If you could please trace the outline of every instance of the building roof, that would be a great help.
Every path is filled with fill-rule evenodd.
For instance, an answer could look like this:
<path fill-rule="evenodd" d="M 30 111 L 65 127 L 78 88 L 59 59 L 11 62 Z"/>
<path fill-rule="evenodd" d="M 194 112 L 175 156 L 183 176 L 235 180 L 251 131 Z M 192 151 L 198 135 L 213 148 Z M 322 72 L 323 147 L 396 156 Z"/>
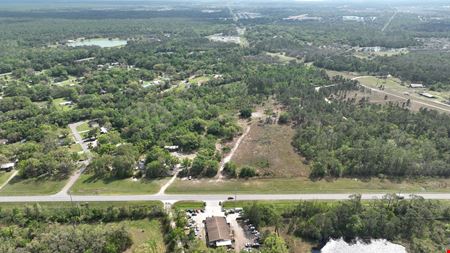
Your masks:
<path fill-rule="evenodd" d="M 11 162 L 11 163 L 2 164 L 0 168 L 2 169 L 6 169 L 13 168 L 15 164 L 16 163 Z"/>
<path fill-rule="evenodd" d="M 425 86 L 423 84 L 413 83 L 411 83 L 410 86 L 412 88 L 422 88 Z"/>
<path fill-rule="evenodd" d="M 230 241 L 231 239 L 231 233 L 230 228 L 227 222 L 225 217 L 207 217 L 205 221 L 206 230 L 208 237 L 208 241 L 209 243 L 213 243 L 219 241 Z"/>
<path fill-rule="evenodd" d="M 435 98 L 435 96 L 429 93 L 420 93 L 420 95 L 421 95 L 428 98 Z"/>

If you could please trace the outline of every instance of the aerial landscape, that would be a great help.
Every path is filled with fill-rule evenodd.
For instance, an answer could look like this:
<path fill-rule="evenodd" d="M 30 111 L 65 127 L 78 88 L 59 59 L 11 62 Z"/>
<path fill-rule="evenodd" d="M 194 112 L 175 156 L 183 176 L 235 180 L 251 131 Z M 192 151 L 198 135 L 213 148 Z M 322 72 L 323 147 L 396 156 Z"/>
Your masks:
<path fill-rule="evenodd" d="M 0 253 L 68 252 L 73 253 L 203 253 L 226 252 L 283 253 L 433 253 L 450 251 L 450 2 L 446 0 L 262 0 L 258 1 L 176 0 L 0 0 Z"/>

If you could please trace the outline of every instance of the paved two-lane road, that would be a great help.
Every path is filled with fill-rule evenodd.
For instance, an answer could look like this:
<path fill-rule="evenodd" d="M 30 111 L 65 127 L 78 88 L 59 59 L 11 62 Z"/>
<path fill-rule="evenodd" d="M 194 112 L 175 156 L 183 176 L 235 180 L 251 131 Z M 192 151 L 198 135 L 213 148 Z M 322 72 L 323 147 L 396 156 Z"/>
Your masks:
<path fill-rule="evenodd" d="M 229 196 L 234 197 L 234 194 L 224 195 L 223 194 L 217 195 L 180 194 L 180 195 L 163 194 L 145 195 L 119 195 L 115 196 L 109 195 L 88 195 L 84 196 L 80 195 L 67 195 L 55 194 L 57 195 L 39 196 L 8 196 L 0 197 L 0 202 L 58 202 L 71 201 L 71 200 L 79 202 L 100 201 L 155 201 L 172 202 L 184 200 L 199 201 L 223 201 L 228 199 Z M 236 195 L 236 200 L 344 200 L 348 199 L 353 194 L 322 194 L 246 194 Z M 417 193 L 416 196 L 420 196 L 426 199 L 441 200 L 450 200 L 450 193 Z M 369 200 L 380 199 L 387 193 L 367 193 L 362 195 L 362 199 Z M 406 198 L 411 197 L 406 193 L 401 193 Z"/>

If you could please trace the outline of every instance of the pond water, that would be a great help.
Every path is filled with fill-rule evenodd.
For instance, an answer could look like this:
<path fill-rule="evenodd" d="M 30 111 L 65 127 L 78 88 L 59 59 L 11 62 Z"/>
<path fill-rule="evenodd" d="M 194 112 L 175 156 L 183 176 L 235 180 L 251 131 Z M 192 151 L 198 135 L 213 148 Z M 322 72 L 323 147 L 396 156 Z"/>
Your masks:
<path fill-rule="evenodd" d="M 360 240 L 357 240 L 356 243 L 349 244 L 342 239 L 337 240 L 330 240 L 320 251 L 320 253 L 381 253 L 379 252 L 387 253 L 407 253 L 405 247 L 401 245 L 392 243 L 384 239 L 372 239 L 368 244 Z"/>
<path fill-rule="evenodd" d="M 72 41 L 68 43 L 67 44 L 67 45 L 72 47 L 89 46 L 98 46 L 103 48 L 114 47 L 122 46 L 127 45 L 127 41 L 125 40 L 117 39 L 97 38 L 95 39 L 89 39 Z"/>

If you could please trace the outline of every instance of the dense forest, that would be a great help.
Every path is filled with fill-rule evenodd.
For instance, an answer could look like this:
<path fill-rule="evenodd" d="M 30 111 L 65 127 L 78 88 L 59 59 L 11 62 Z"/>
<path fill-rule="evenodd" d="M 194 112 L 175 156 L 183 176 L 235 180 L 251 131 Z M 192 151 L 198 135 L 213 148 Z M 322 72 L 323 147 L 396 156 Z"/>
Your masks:
<path fill-rule="evenodd" d="M 417 197 L 410 200 L 404 200 L 388 195 L 382 200 L 372 201 L 368 204 L 361 201 L 360 196 L 354 196 L 351 200 L 333 203 L 327 202 L 316 202 L 304 201 L 291 208 L 280 210 L 269 204 L 254 203 L 245 207 L 245 215 L 251 222 L 260 228 L 274 226 L 281 230 L 285 230 L 306 240 L 319 244 L 325 244 L 331 238 L 337 239 L 342 238 L 350 242 L 356 239 L 382 238 L 401 243 L 411 252 L 438 252 L 444 250 L 446 245 L 450 245 L 448 227 L 450 220 L 450 208 L 437 202 L 425 200 Z"/>
<path fill-rule="evenodd" d="M 374 105 L 363 99 L 356 101 L 354 97 L 348 97 L 343 101 L 337 100 L 327 103 L 324 99 L 334 94 L 342 94 L 344 98 L 348 92 L 357 88 L 356 82 L 342 79 L 332 80 L 340 85 L 321 90 L 318 93 L 310 83 L 326 85 L 329 81 L 324 73 L 312 68 L 300 68 L 294 64 L 290 66 L 272 67 L 258 70 L 259 75 L 247 80 L 250 90 L 264 94 L 276 94 L 279 100 L 286 104 L 289 109 L 289 116 L 296 126 L 297 132 L 292 144 L 307 159 L 313 162 L 311 174 L 311 178 L 336 177 L 417 177 L 421 176 L 444 177 L 450 177 L 450 137 L 450 116 L 423 109 L 417 114 L 396 105 Z M 303 71 L 310 74 L 300 77 L 295 75 Z"/>
<path fill-rule="evenodd" d="M 0 247 L 0 252 L 106 252 L 122 252 L 131 246 L 132 242 L 129 232 L 124 227 L 114 223 L 120 221 L 129 220 L 152 219 L 162 219 L 166 216 L 158 206 L 147 206 L 111 207 L 106 208 L 98 207 L 91 207 L 87 204 L 82 206 L 76 205 L 69 207 L 56 208 L 44 207 L 38 204 L 30 206 L 0 209 L 0 237 L 2 240 Z"/>
<path fill-rule="evenodd" d="M 348 71 L 365 73 L 385 76 L 389 75 L 397 76 L 406 81 L 423 83 L 427 86 L 438 91 L 442 89 L 449 90 L 450 76 L 447 74 L 450 73 L 450 56 L 448 52 L 420 51 L 422 52 L 413 52 L 403 55 L 388 57 L 377 57 L 371 60 L 363 59 L 358 58 L 350 54 L 345 54 L 333 52 L 325 53 L 322 52 L 309 54 L 305 57 L 306 62 L 314 62 L 315 66 L 328 69 L 340 71 Z"/>

